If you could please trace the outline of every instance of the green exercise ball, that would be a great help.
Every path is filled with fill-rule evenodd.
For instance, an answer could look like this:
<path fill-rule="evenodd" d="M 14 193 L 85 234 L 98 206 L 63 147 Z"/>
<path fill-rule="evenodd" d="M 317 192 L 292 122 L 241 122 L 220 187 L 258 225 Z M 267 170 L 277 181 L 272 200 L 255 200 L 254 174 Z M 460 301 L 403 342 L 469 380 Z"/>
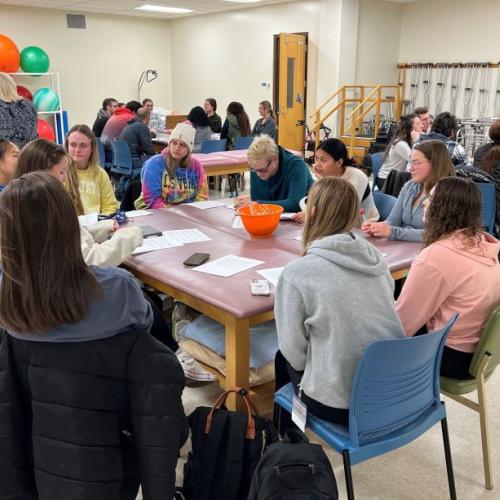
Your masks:
<path fill-rule="evenodd" d="M 20 64 L 23 71 L 29 73 L 43 73 L 47 72 L 49 68 L 50 62 L 49 58 L 46 52 L 42 49 L 38 47 L 34 46 L 30 46 L 25 48 L 21 51 L 20 57 L 21 61 Z"/>

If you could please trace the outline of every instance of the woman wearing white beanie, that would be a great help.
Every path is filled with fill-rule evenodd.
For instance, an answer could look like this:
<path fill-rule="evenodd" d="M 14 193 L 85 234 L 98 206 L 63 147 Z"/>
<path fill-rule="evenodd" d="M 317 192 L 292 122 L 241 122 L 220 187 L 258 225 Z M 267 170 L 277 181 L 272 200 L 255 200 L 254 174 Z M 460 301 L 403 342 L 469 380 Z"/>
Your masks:
<path fill-rule="evenodd" d="M 205 172 L 200 162 L 191 156 L 194 148 L 195 129 L 188 123 L 183 122 L 176 125 L 169 139 L 168 147 L 159 155 L 155 155 L 144 163 L 141 173 L 142 189 L 140 197 L 134 202 L 137 209 L 146 208 L 161 208 L 182 203 L 207 200 L 208 196 L 208 191 Z"/>

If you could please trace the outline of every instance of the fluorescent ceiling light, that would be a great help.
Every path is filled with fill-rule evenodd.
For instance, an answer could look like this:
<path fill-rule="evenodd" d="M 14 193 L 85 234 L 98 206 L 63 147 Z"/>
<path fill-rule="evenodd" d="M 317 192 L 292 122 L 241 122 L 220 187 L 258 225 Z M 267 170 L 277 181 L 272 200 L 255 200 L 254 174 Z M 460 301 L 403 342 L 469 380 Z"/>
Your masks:
<path fill-rule="evenodd" d="M 194 11 L 190 9 L 173 7 L 154 5 L 150 5 L 146 4 L 135 8 L 136 10 L 140 10 L 156 12 L 176 14 L 180 14 L 192 12 Z"/>
<path fill-rule="evenodd" d="M 257 3 L 262 1 L 264 0 L 224 0 L 224 1 L 236 3 Z"/>

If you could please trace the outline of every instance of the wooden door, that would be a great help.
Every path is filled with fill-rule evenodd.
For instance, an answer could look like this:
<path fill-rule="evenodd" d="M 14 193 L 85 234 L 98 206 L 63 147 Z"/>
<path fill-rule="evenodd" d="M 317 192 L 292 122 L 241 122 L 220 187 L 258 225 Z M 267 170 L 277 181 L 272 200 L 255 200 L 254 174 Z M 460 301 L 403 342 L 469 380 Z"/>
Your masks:
<path fill-rule="evenodd" d="M 278 143 L 285 148 L 301 151 L 304 149 L 305 133 L 306 67 L 307 45 L 307 35 L 299 34 L 279 33 L 279 48 L 278 57 L 279 61 L 278 78 Z"/>

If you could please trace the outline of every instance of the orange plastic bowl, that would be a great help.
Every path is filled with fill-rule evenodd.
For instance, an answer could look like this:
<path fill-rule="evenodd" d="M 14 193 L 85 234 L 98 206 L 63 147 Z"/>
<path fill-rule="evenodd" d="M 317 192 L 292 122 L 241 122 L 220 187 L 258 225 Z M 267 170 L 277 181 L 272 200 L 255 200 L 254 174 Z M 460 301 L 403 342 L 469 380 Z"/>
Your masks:
<path fill-rule="evenodd" d="M 271 204 L 253 204 L 238 209 L 238 213 L 241 217 L 242 223 L 245 228 L 252 236 L 259 237 L 270 237 L 280 222 L 280 216 L 283 211 L 283 207 Z"/>

